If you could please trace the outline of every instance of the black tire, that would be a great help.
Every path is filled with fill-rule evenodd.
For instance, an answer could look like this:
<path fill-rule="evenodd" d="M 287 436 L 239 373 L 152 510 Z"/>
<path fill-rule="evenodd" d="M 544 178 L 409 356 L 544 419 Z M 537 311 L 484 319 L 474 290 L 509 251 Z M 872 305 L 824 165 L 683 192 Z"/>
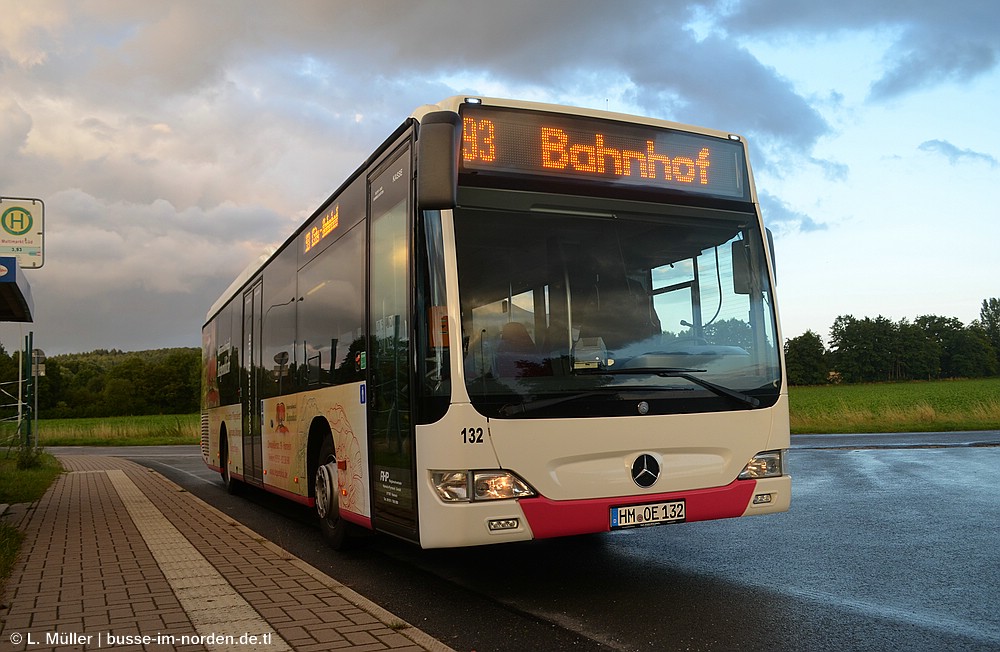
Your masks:
<path fill-rule="evenodd" d="M 229 467 L 228 452 L 228 439 L 224 433 L 220 439 L 220 461 L 222 481 L 228 494 L 233 495 L 238 495 L 241 490 L 241 482 L 232 478 Z"/>
<path fill-rule="evenodd" d="M 339 509 L 339 499 L 337 493 L 337 470 L 332 438 L 328 436 L 321 446 L 316 468 L 314 472 L 314 493 L 316 512 L 321 532 L 328 543 L 333 548 L 339 550 L 349 547 L 351 543 L 351 524 L 340 518 Z"/>

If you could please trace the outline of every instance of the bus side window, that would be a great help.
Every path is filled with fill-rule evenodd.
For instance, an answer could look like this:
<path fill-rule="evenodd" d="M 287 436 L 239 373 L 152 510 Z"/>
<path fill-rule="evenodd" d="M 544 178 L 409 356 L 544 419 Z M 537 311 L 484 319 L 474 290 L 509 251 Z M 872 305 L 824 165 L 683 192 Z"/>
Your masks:
<path fill-rule="evenodd" d="M 300 352 L 306 362 L 305 381 L 309 387 L 360 381 L 364 374 L 355 362 L 356 355 L 364 349 L 364 252 L 365 228 L 362 224 L 353 228 L 299 271 L 299 288 L 302 299 L 299 303 L 298 328 Z"/>

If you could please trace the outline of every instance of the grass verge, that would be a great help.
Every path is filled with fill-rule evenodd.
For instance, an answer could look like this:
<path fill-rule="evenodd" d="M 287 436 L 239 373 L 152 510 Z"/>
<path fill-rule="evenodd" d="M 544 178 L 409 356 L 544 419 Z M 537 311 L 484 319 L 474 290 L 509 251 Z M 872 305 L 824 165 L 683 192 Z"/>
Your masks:
<path fill-rule="evenodd" d="M 981 379 L 806 387 L 791 387 L 789 394 L 791 427 L 792 433 L 871 433 L 992 430 L 1000 429 L 1000 378 Z"/>
<path fill-rule="evenodd" d="M 23 538 L 23 534 L 16 528 L 0 520 L 0 604 L 5 593 L 5 586 L 18 555 Z"/>
<path fill-rule="evenodd" d="M 9 504 L 34 502 L 40 498 L 55 479 L 63 470 L 60 464 L 53 456 L 43 453 L 38 455 L 35 462 L 26 468 L 18 468 L 18 449 L 11 449 L 8 455 L 0 460 L 0 502 Z"/>
<path fill-rule="evenodd" d="M 38 431 L 40 445 L 45 446 L 108 446 L 196 444 L 200 442 L 200 418 L 198 414 L 183 415 L 158 415 L 127 417 L 86 418 L 76 419 L 44 419 L 39 421 Z"/>
<path fill-rule="evenodd" d="M 29 454 L 30 459 L 25 464 L 25 457 L 20 456 L 17 448 L 8 449 L 6 457 L 0 459 L 0 503 L 12 504 L 34 502 L 41 498 L 50 485 L 63 470 L 58 461 L 53 456 L 45 454 Z M 19 551 L 23 536 L 14 526 L 0 520 L 0 593 L 6 583 Z"/>

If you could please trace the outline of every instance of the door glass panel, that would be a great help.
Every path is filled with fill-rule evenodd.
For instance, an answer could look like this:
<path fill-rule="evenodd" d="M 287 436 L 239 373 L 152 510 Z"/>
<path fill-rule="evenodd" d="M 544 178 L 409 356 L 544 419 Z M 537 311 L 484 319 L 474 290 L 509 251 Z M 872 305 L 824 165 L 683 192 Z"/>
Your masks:
<path fill-rule="evenodd" d="M 260 381 L 263 370 L 261 364 L 262 359 L 259 322 L 262 309 L 262 285 L 260 281 L 244 294 L 243 357 L 245 364 L 242 375 L 243 405 L 243 426 L 242 431 L 244 474 L 246 480 L 259 483 L 263 479 L 262 466 L 261 411 L 259 396 Z"/>
<path fill-rule="evenodd" d="M 369 321 L 371 349 L 369 361 L 369 419 L 374 471 L 374 508 L 383 525 L 395 524 L 415 533 L 414 455 L 410 409 L 410 340 L 409 307 L 410 269 L 408 231 L 409 217 L 409 150 L 407 149 L 371 181 L 370 310 Z"/>

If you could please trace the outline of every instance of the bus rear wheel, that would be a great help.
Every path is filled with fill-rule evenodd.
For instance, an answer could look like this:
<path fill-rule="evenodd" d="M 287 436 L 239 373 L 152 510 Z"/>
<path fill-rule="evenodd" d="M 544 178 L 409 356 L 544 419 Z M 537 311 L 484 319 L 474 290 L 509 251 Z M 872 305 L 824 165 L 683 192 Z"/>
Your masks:
<path fill-rule="evenodd" d="M 314 479 L 315 495 L 315 506 L 321 532 L 331 547 L 335 549 L 342 549 L 348 547 L 350 540 L 350 525 L 339 516 L 339 499 L 337 493 L 337 463 L 334 453 L 332 440 L 328 437 L 321 447 Z"/>

